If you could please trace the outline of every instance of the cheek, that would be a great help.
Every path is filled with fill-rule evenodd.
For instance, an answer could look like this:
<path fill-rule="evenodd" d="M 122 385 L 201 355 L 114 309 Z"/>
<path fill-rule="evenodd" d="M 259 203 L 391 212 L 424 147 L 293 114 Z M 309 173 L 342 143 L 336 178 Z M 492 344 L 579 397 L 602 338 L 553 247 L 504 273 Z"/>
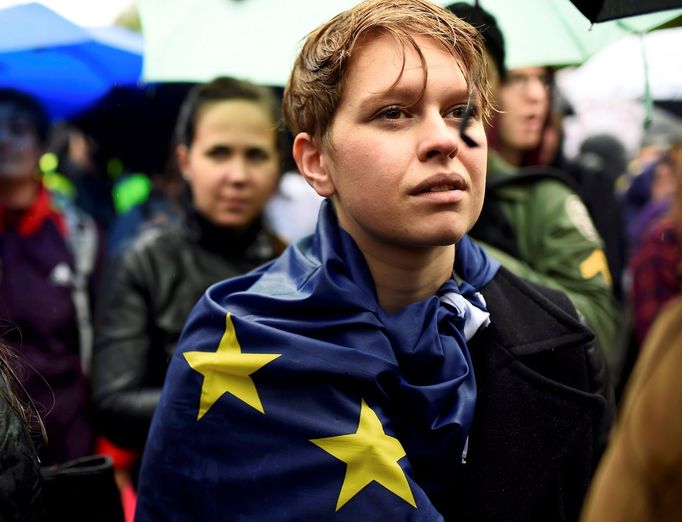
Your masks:
<path fill-rule="evenodd" d="M 206 162 L 196 161 L 191 163 L 189 167 L 190 175 L 187 180 L 195 199 L 209 200 L 210 199 L 219 178 L 213 174 L 212 170 Z"/>
<path fill-rule="evenodd" d="M 277 188 L 279 180 L 279 165 L 276 161 L 265 165 L 256 167 L 255 171 L 254 182 L 257 192 L 265 197 L 269 197 Z"/>

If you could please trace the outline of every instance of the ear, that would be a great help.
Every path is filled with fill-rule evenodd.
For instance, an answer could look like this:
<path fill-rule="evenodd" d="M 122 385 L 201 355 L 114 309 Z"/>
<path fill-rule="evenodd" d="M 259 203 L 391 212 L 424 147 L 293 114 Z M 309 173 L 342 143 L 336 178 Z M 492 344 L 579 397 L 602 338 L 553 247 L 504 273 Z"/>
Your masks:
<path fill-rule="evenodd" d="M 315 190 L 320 196 L 329 197 L 333 195 L 336 191 L 334 184 L 325 167 L 324 162 L 322 157 L 321 144 L 307 133 L 300 133 L 294 138 L 293 151 L 293 155 L 299 170 L 306 180 Z"/>
<path fill-rule="evenodd" d="M 177 163 L 181 173 L 184 180 L 189 182 L 191 179 L 191 172 L 189 166 L 189 148 L 185 145 L 178 145 L 176 148 L 176 153 Z"/>

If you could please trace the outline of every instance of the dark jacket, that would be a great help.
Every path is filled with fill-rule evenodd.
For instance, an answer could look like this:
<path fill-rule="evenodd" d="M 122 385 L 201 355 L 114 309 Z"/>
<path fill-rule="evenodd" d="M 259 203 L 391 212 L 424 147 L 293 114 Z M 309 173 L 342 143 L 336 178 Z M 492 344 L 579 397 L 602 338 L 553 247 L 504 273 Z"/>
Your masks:
<path fill-rule="evenodd" d="M 44 420 L 49 442 L 47 446 L 39 447 L 40 460 L 46 465 L 63 462 L 89 454 L 92 450 L 92 432 L 89 381 L 83 369 L 84 358 L 91 347 L 88 341 L 83 346 L 86 330 L 78 325 L 90 326 L 89 317 L 79 315 L 74 294 L 81 275 L 84 279 L 86 301 L 92 302 L 104 253 L 92 220 L 73 207 L 58 206 L 55 198 L 41 185 L 36 198 L 29 208 L 20 211 L 0 208 L 0 324 L 17 326 L 2 332 L 3 340 L 16 350 L 24 364 L 18 363 L 15 370 Z M 81 249 L 83 234 L 80 227 L 92 227 L 92 248 Z M 81 253 L 92 250 L 86 263 L 95 266 L 89 274 L 81 273 L 77 266 L 83 262 Z M 89 302 L 84 305 L 89 315 Z"/>
<path fill-rule="evenodd" d="M 573 307 L 563 293 L 518 279 L 501 267 L 498 276 L 482 291 L 491 315 L 491 325 L 472 339 L 470 349 L 478 385 L 477 407 L 466 462 L 461 468 L 460 476 L 444 514 L 451 520 L 522 522 L 557 522 L 577 520 L 596 460 L 606 401 L 595 392 L 603 388 L 604 382 L 591 373 L 589 360 L 594 349 L 593 335 L 579 324 Z"/>
<path fill-rule="evenodd" d="M 619 316 L 612 290 L 611 279 L 601 239 L 596 231 L 586 208 L 562 172 L 543 167 L 518 170 L 507 164 L 498 155 L 490 154 L 489 159 L 485 200 L 480 217 L 470 232 L 471 237 L 482 243 L 488 253 L 517 275 L 539 284 L 564 291 L 596 336 L 596 341 L 607 358 L 615 355 L 615 340 Z"/>
<path fill-rule="evenodd" d="M 272 258 L 276 253 L 273 238 L 257 223 L 245 233 L 236 233 L 213 225 L 195 212 L 189 211 L 180 222 L 168 222 L 145 232 L 111 264 L 98 302 L 95 327 L 95 344 L 92 381 L 98 427 L 102 434 L 124 448 L 141 449 L 145 441 L 153 413 L 159 398 L 168 362 L 174 351 L 186 318 L 197 300 L 210 285 L 223 279 L 244 273 Z"/>

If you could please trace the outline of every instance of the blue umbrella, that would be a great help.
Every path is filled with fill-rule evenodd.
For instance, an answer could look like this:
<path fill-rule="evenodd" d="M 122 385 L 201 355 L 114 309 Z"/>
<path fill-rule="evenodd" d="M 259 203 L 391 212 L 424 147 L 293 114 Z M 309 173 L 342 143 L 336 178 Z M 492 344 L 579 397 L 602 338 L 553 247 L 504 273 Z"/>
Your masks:
<path fill-rule="evenodd" d="M 35 3 L 29 3 L 0 10 L 0 87 L 11 87 L 24 90 L 38 97 L 44 103 L 53 119 L 67 118 L 88 107 L 116 85 L 134 84 L 140 79 L 142 67 L 142 36 L 119 27 L 87 28 L 74 24 L 42 5 Z"/>

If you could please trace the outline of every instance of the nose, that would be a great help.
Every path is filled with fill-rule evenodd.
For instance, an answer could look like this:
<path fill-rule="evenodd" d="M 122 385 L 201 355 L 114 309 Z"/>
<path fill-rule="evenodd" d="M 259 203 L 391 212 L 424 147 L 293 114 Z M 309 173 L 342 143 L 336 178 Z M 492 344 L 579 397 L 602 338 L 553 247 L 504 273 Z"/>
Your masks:
<path fill-rule="evenodd" d="M 456 126 L 449 122 L 439 113 L 427 115 L 422 122 L 422 132 L 420 142 L 418 146 L 418 157 L 420 161 L 426 161 L 436 158 L 447 159 L 452 159 L 457 155 L 459 144 L 459 130 Z"/>
<path fill-rule="evenodd" d="M 546 85 L 541 78 L 537 76 L 531 75 L 528 79 L 525 90 L 525 94 L 529 99 L 536 100 L 543 100 L 548 97 L 548 93 Z"/>
<path fill-rule="evenodd" d="M 229 183 L 233 184 L 242 185 L 247 183 L 249 179 L 249 167 L 247 159 L 237 153 L 232 159 L 227 166 L 225 174 Z"/>

